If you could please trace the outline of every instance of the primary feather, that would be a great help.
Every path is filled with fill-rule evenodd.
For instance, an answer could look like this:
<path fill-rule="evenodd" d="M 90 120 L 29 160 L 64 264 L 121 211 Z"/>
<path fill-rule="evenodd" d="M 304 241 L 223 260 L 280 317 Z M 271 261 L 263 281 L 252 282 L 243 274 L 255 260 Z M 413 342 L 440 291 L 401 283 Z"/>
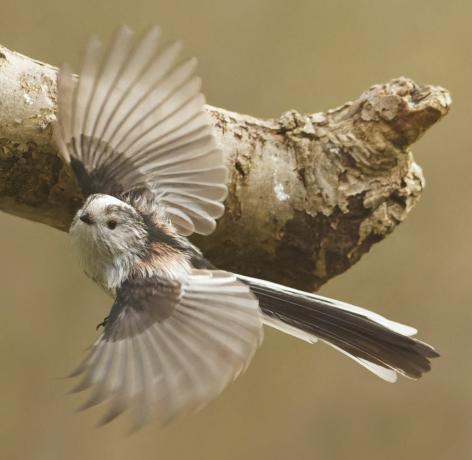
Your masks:
<path fill-rule="evenodd" d="M 85 194 L 102 193 L 119 196 L 145 187 L 155 194 L 155 198 L 166 210 L 167 216 L 181 234 L 188 235 L 194 232 L 204 234 L 212 233 L 216 225 L 215 219 L 222 215 L 224 208 L 221 202 L 226 196 L 226 172 L 222 152 L 215 139 L 209 116 L 204 109 L 204 98 L 200 91 L 200 79 L 194 75 L 197 60 L 191 59 L 179 62 L 180 44 L 160 46 L 160 28 L 152 26 L 141 39 L 135 40 L 131 31 L 123 26 L 116 34 L 107 52 L 97 38 L 91 39 L 85 50 L 82 68 L 77 83 L 68 65 L 61 67 L 58 79 L 58 115 L 54 130 L 61 153 L 70 163 Z"/>
<path fill-rule="evenodd" d="M 156 413 L 159 423 L 164 424 L 180 416 L 198 409 L 215 397 L 247 367 L 262 339 L 262 319 L 257 300 L 251 293 L 248 287 L 238 281 L 235 275 L 220 271 L 195 270 L 183 283 L 171 282 L 157 277 L 127 281 L 119 290 L 103 333 L 95 343 L 89 355 L 72 376 L 82 375 L 82 381 L 74 391 L 81 391 L 94 386 L 91 396 L 82 409 L 110 400 L 110 408 L 102 423 L 108 422 L 133 405 L 136 410 L 136 423 L 140 426 Z"/>

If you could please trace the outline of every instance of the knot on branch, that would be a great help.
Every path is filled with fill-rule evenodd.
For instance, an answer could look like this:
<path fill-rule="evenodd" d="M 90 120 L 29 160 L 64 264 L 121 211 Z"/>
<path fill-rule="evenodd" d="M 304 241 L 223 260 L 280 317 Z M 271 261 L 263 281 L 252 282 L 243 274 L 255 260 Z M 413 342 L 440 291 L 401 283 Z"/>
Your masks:
<path fill-rule="evenodd" d="M 380 122 L 391 128 L 391 132 L 385 131 L 385 134 L 389 141 L 399 147 L 405 147 L 417 141 L 426 130 L 448 113 L 452 101 L 448 91 L 441 87 L 428 85 L 419 85 L 412 80 L 404 77 L 400 77 L 386 84 L 380 85 L 375 85 L 361 95 L 359 100 L 361 120 L 367 123 Z"/>

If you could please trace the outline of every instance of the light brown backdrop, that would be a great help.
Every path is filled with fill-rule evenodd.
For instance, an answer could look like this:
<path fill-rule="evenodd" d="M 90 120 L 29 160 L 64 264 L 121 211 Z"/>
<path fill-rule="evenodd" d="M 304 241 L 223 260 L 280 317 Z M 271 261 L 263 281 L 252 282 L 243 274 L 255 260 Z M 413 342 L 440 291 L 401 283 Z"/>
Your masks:
<path fill-rule="evenodd" d="M 347 273 L 327 285 L 321 293 L 363 305 L 420 328 L 422 338 L 436 345 L 444 357 L 434 363 L 434 371 L 419 382 L 403 380 L 394 386 L 382 382 L 326 346 L 304 344 L 270 331 L 248 372 L 206 410 L 161 432 L 151 426 L 131 437 L 122 436 L 125 424 L 119 422 L 99 430 L 94 428 L 97 412 L 73 413 L 81 398 L 64 396 L 70 385 L 57 378 L 73 368 L 94 336 L 94 327 L 104 317 L 110 301 L 80 273 L 66 234 L 1 213 L 0 218 L 0 365 L 0 458 L 5 460 L 184 459 L 200 460 L 273 459 L 369 460 L 374 459 L 464 460 L 472 458 L 471 258 L 472 140 L 471 94 L 472 72 L 472 3 L 465 1 L 323 1 L 243 0 L 233 1 L 87 0 L 0 0 L 0 44 L 56 65 L 66 59 L 77 65 L 83 43 L 92 31 L 107 36 L 123 21 L 140 30 L 153 21 L 162 25 L 170 38 L 184 38 L 188 52 L 199 57 L 205 91 L 211 104 L 260 116 L 275 116 L 292 107 L 305 112 L 327 109 L 355 97 L 372 84 L 404 75 L 425 83 L 441 84 L 452 91 L 454 102 L 452 113 L 413 149 L 426 174 L 427 188 L 421 201 L 405 224 Z"/>

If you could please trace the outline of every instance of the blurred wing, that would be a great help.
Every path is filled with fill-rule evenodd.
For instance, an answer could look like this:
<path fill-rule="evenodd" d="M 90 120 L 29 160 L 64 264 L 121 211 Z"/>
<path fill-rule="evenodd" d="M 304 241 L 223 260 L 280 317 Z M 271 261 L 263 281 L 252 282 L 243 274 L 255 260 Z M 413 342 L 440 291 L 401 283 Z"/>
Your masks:
<path fill-rule="evenodd" d="M 226 170 L 221 149 L 217 145 L 209 116 L 204 109 L 205 100 L 200 92 L 201 82 L 194 74 L 196 59 L 190 59 L 178 62 L 181 45 L 176 43 L 160 47 L 160 28 L 153 27 L 139 40 L 134 40 L 132 31 L 123 26 L 116 34 L 112 43 L 105 53 L 99 39 L 92 38 L 86 47 L 80 76 L 77 83 L 68 65 L 63 66 L 58 75 L 58 112 L 54 130 L 56 142 L 65 160 L 69 161 L 84 194 L 101 193 L 117 195 L 141 189 L 150 189 L 167 209 L 168 216 L 181 234 L 188 235 L 194 232 L 205 234 L 211 233 L 215 227 L 215 219 L 221 217 L 224 211 L 223 201 L 226 195 Z"/>
<path fill-rule="evenodd" d="M 83 380 L 75 390 L 80 391 L 93 386 L 94 390 L 90 398 L 82 408 L 87 408 L 106 400 L 110 401 L 111 407 L 102 422 L 106 424 L 131 406 L 136 410 L 137 429 L 155 414 L 162 425 L 180 416 L 200 409 L 216 396 L 246 368 L 262 338 L 262 321 L 258 303 L 247 286 L 238 281 L 235 276 L 226 272 L 195 270 L 184 284 L 153 278 L 129 281 L 120 288 L 103 333 L 95 343 L 88 357 L 72 375 L 83 374 Z"/>

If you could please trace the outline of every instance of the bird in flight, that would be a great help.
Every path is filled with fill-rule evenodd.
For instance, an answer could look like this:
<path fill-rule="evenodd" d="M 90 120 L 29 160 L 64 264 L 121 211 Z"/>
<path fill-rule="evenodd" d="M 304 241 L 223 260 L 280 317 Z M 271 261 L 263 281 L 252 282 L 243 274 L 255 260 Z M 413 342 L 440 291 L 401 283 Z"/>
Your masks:
<path fill-rule="evenodd" d="M 215 229 L 217 219 L 223 215 L 227 173 L 223 153 L 215 138 L 213 126 L 205 110 L 200 79 L 194 75 L 196 59 L 180 60 L 181 43 L 162 45 L 160 28 L 152 27 L 138 39 L 125 25 L 117 31 L 109 46 L 104 47 L 98 38 L 92 38 L 86 47 L 78 80 L 66 63 L 58 74 L 58 111 L 53 134 L 61 154 L 70 166 L 86 199 L 72 221 L 70 234 L 85 273 L 113 298 L 111 309 L 95 342 L 83 362 L 71 375 L 82 377 L 75 391 L 90 390 L 83 409 L 108 401 L 109 408 L 101 422 L 106 424 L 128 409 L 134 413 L 136 429 L 151 419 L 162 425 L 201 409 L 247 368 L 263 338 L 264 324 L 311 343 L 320 340 L 339 350 L 384 380 L 394 382 L 398 374 L 415 379 L 430 369 L 430 358 L 438 356 L 432 347 L 413 338 L 416 329 L 389 320 L 366 309 L 273 283 L 216 269 L 187 238 L 193 233 L 208 235 Z"/>

